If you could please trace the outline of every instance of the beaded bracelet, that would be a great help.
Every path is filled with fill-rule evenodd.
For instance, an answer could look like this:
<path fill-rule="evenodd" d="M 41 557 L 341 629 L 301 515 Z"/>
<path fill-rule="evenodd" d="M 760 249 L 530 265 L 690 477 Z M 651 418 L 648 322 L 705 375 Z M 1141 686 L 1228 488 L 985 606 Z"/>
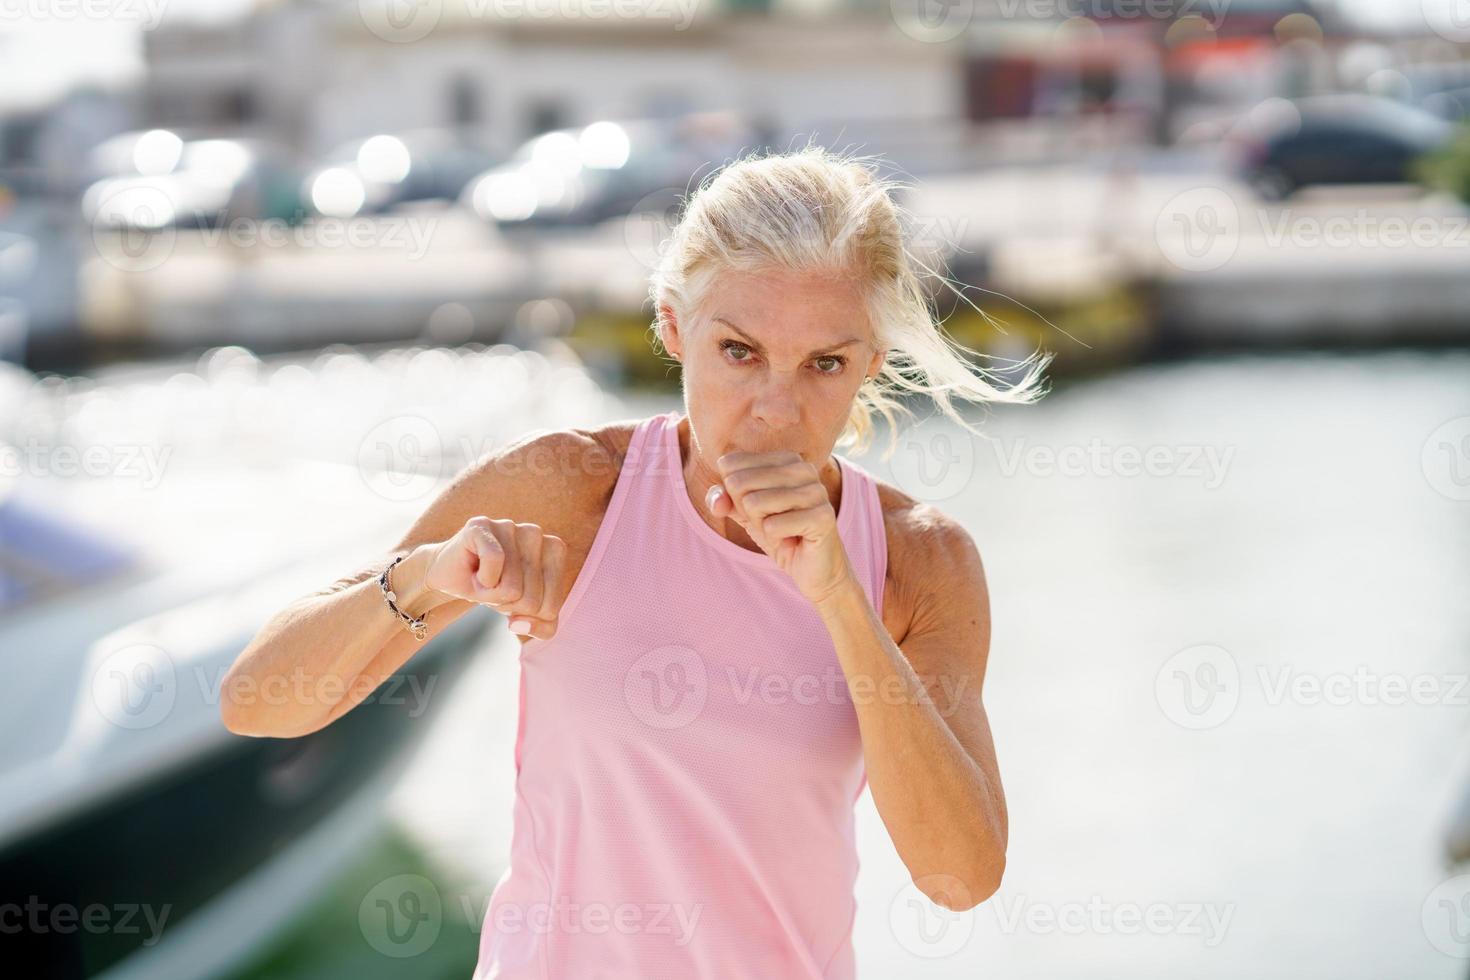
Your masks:
<path fill-rule="evenodd" d="M 394 613 L 417 640 L 423 641 L 427 635 L 427 621 L 422 617 L 417 618 L 406 615 L 396 604 L 397 597 L 394 591 L 389 587 L 389 574 L 393 568 L 406 557 L 401 555 L 394 559 L 382 572 L 379 579 L 380 587 L 390 610 Z"/>

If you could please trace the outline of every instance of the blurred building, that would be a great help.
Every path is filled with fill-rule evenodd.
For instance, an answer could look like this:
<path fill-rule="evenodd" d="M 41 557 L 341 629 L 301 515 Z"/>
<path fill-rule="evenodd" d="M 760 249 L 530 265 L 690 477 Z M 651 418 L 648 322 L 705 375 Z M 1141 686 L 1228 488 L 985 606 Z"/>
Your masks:
<path fill-rule="evenodd" d="M 934 126 L 964 116 L 964 88 L 957 84 L 962 44 L 917 44 L 886 16 L 860 9 L 776 9 L 748 0 L 727 0 L 725 4 L 650 2 L 633 17 L 487 16 L 488 3 L 446 0 L 427 29 L 364 13 L 372 4 L 263 4 L 244 20 L 222 25 L 167 22 L 145 37 L 144 125 L 248 133 L 280 141 L 310 155 L 361 135 L 422 127 L 461 127 L 504 152 L 541 131 L 606 118 L 664 116 L 708 109 L 737 109 L 783 133 L 815 132 L 860 141 L 868 134 Z"/>

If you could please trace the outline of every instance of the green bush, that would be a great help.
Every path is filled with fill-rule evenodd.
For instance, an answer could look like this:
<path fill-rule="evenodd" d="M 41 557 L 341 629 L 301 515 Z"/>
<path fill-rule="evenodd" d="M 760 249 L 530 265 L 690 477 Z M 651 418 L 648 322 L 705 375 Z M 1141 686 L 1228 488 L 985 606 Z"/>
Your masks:
<path fill-rule="evenodd" d="M 1452 193 L 1461 200 L 1470 203 L 1470 125 L 1462 125 L 1454 139 L 1442 149 L 1421 158 L 1416 165 L 1416 178 L 1429 186 L 1441 189 Z"/>

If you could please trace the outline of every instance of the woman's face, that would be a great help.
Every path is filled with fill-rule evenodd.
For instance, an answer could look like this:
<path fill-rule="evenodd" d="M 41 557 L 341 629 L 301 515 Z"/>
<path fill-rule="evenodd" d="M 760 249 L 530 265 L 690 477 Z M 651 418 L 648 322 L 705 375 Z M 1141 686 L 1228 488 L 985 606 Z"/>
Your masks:
<path fill-rule="evenodd" d="M 846 425 L 855 395 L 866 376 L 881 369 L 883 353 L 875 347 L 865 305 L 851 280 L 821 275 L 780 272 L 725 272 L 715 279 L 697 322 L 678 322 L 669 308 L 665 347 L 682 362 L 682 380 L 687 414 L 698 437 L 699 451 L 710 466 L 725 452 L 792 450 L 821 470 Z"/>

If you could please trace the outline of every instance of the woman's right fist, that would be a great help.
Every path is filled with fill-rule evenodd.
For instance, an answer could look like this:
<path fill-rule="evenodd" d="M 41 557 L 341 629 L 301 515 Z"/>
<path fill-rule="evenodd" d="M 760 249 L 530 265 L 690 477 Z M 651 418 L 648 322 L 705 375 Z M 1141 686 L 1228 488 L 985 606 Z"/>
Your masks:
<path fill-rule="evenodd" d="M 470 518 L 457 534 L 440 545 L 430 560 L 425 580 L 426 588 L 497 609 L 508 617 L 511 630 L 524 638 L 549 639 L 555 632 L 561 603 L 559 584 L 568 553 L 564 539 L 544 531 L 539 525 L 478 516 Z"/>

